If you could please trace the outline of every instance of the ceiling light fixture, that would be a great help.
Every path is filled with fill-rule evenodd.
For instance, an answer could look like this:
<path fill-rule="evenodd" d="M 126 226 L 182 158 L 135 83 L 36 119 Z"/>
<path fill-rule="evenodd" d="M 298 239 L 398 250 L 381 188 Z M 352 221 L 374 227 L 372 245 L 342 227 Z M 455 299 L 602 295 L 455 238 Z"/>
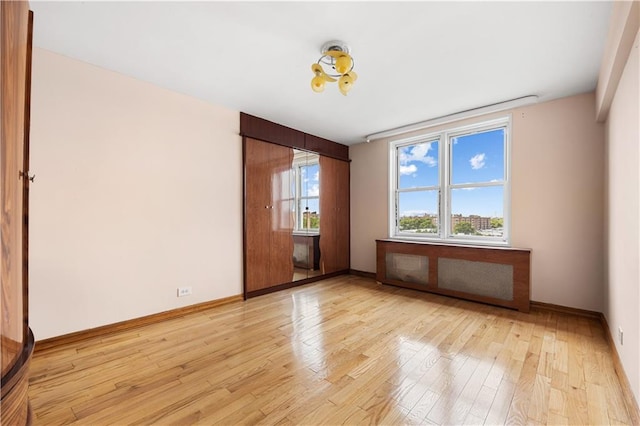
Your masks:
<path fill-rule="evenodd" d="M 312 64 L 311 68 L 315 75 L 311 81 L 311 86 L 314 92 L 320 92 L 324 91 L 325 83 L 338 81 L 338 86 L 341 93 L 346 96 L 350 90 L 357 78 L 357 74 L 353 71 L 354 65 L 353 59 L 350 55 L 350 47 L 343 42 L 338 40 L 333 40 L 323 44 L 321 48 L 322 55 L 316 63 Z M 325 66 L 330 67 L 331 71 L 325 72 Z"/>

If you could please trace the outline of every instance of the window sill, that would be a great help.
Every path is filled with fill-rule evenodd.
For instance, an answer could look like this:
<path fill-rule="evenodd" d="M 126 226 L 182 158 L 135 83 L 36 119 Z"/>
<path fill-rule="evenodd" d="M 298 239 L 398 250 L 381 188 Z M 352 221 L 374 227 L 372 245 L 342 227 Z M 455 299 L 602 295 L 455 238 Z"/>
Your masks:
<path fill-rule="evenodd" d="M 293 230 L 292 235 L 297 236 L 319 236 L 320 234 L 319 232 L 315 231 L 294 231 Z"/>
<path fill-rule="evenodd" d="M 407 236 L 402 236 L 396 236 L 385 239 L 380 239 L 379 241 L 399 242 L 416 244 L 435 245 L 439 246 L 462 247 L 495 249 L 517 250 L 531 250 L 529 249 L 512 247 L 508 242 L 494 241 L 461 240 L 448 240 L 423 238 Z"/>

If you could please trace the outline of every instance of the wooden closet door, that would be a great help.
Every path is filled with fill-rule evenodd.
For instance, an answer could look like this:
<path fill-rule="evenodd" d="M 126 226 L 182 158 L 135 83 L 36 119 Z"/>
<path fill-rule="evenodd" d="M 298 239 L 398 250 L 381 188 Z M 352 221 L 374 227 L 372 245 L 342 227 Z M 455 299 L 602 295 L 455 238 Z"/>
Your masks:
<path fill-rule="evenodd" d="M 320 156 L 319 165 L 320 163 L 320 239 L 319 243 L 320 247 L 320 269 L 322 274 L 326 274 L 337 271 L 337 262 L 336 241 L 337 237 L 336 214 L 337 192 L 336 169 L 337 161 L 329 157 Z"/>
<path fill-rule="evenodd" d="M 336 266 L 336 270 L 348 270 L 350 267 L 350 164 L 345 161 L 335 160 L 336 184 Z"/>
<path fill-rule="evenodd" d="M 350 266 L 350 227 L 349 222 L 350 218 L 349 199 L 349 163 L 344 161 L 334 159 L 329 157 L 321 156 L 320 162 L 320 267 L 323 274 L 347 270 Z"/>
<path fill-rule="evenodd" d="M 293 277 L 293 223 L 291 189 L 293 149 L 249 138 L 245 138 L 245 291 L 249 292 L 264 289 L 280 284 L 291 282 Z"/>
<path fill-rule="evenodd" d="M 246 137 L 245 142 L 245 288 L 247 292 L 269 287 L 269 275 L 270 259 L 269 254 L 271 223 L 271 212 L 269 208 L 271 201 L 270 193 L 271 189 L 270 173 L 271 157 L 269 144 Z"/>

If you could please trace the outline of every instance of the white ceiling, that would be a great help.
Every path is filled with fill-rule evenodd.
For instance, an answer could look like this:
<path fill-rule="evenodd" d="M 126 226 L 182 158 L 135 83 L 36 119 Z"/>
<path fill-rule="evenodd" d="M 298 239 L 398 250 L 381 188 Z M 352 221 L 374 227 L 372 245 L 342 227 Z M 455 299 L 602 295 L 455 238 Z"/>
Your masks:
<path fill-rule="evenodd" d="M 612 6 L 611 2 L 576 1 L 562 2 L 149 2 L 30 2 L 35 14 L 34 45 L 220 105 L 254 115 L 345 144 L 361 143 L 367 134 L 528 95 L 538 95 L 541 101 L 590 91 L 595 88 Z M 321 44 L 331 39 L 341 39 L 350 44 L 359 78 L 346 98 L 331 84 L 319 95 L 310 90 L 311 64 L 319 59 Z"/>

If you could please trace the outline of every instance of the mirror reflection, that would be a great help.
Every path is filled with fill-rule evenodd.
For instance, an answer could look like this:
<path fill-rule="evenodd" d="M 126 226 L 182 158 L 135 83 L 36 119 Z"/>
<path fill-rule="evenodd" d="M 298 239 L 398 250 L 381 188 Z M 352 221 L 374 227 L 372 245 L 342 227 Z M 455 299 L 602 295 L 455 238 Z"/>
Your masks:
<path fill-rule="evenodd" d="M 293 196 L 292 215 L 294 219 L 293 236 L 293 261 L 294 267 L 293 282 L 320 274 L 319 266 L 320 252 L 319 248 L 320 228 L 320 167 L 318 154 L 294 149 L 292 168 L 291 192 Z"/>

